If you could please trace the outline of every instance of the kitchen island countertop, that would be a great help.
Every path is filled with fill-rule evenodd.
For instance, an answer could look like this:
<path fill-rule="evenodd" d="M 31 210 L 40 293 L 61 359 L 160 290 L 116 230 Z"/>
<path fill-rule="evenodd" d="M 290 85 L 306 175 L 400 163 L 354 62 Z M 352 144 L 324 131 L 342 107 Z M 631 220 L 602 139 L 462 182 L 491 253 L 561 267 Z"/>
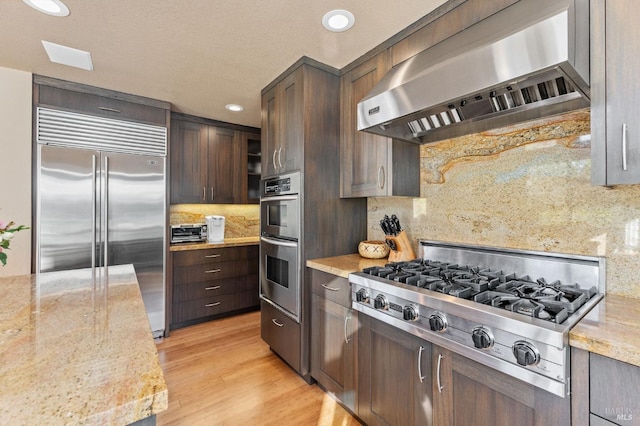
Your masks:
<path fill-rule="evenodd" d="M 92 278 L 91 269 L 84 269 L 0 278 L 0 424 L 90 425 L 95 424 L 125 425 L 154 415 L 168 408 L 168 393 L 133 266 L 109 266 L 108 276 Z"/>
<path fill-rule="evenodd" d="M 220 243 L 197 242 L 193 243 L 176 243 L 170 245 L 170 251 L 180 251 L 195 250 L 217 248 L 235 247 L 253 245 L 258 245 L 260 240 L 259 235 L 254 237 L 229 238 Z"/>
<path fill-rule="evenodd" d="M 626 297 L 609 294 L 570 331 L 570 345 L 582 349 L 634 365 L 640 366 L 640 311 L 640 300 Z M 357 254 L 345 255 L 319 259 L 308 260 L 306 265 L 311 268 L 346 278 L 349 273 L 360 271 L 365 267 L 383 265 L 389 261 L 385 259 L 366 259 Z"/>

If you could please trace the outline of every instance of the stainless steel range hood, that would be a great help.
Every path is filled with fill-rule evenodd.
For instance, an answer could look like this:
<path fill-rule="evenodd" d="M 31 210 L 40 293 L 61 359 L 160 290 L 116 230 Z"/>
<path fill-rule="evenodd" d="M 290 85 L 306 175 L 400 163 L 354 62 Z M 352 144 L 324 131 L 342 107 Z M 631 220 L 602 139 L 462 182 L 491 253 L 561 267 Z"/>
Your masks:
<path fill-rule="evenodd" d="M 358 129 L 369 132 L 421 144 L 478 132 L 589 106 L 589 0 L 522 0 L 396 66 L 378 83 L 358 105 Z"/>

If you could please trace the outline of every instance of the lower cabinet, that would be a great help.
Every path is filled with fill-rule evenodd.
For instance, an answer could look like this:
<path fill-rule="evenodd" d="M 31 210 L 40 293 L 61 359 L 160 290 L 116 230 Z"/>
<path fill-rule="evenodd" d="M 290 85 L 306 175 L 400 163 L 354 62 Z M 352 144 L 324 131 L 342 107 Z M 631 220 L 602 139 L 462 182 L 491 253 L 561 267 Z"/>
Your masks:
<path fill-rule="evenodd" d="M 173 276 L 171 328 L 174 329 L 238 312 L 257 308 L 259 304 L 258 285 L 258 246 L 253 246 L 193 250 L 173 252 Z"/>
<path fill-rule="evenodd" d="M 360 315 L 360 328 L 358 334 L 358 415 L 367 425 L 441 425 L 432 421 L 432 370 L 431 366 L 432 344 L 365 315 Z"/>
<path fill-rule="evenodd" d="M 492 426 L 497 425 L 515 425 L 522 426 L 545 425 L 554 426 L 571 424 L 571 409 L 569 397 L 563 398 L 557 396 L 452 352 L 434 345 L 433 350 L 433 408 L 434 424 L 439 426 L 456 425 Z"/>
<path fill-rule="evenodd" d="M 261 301 L 261 336 L 264 341 L 268 343 L 271 349 L 275 352 L 296 371 L 300 371 L 301 361 L 301 332 L 300 325 L 272 305 L 264 301 Z"/>
<path fill-rule="evenodd" d="M 326 391 L 331 393 L 346 407 L 354 413 L 357 413 L 357 388 L 356 369 L 358 318 L 357 313 L 350 308 L 350 286 L 347 279 L 317 271 L 312 271 L 311 277 L 312 291 L 312 305 L 311 356 L 311 375 Z"/>

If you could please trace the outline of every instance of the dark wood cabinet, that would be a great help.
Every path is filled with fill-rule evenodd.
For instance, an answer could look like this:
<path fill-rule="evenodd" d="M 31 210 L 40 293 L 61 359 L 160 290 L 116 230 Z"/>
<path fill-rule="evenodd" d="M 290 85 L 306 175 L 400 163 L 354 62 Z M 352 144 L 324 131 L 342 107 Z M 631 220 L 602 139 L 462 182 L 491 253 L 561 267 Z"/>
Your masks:
<path fill-rule="evenodd" d="M 572 424 L 577 425 L 590 423 L 592 425 L 606 425 L 635 426 L 640 425 L 640 397 L 638 393 L 640 386 L 640 367 L 597 354 L 572 347 L 571 357 L 572 379 Z"/>
<path fill-rule="evenodd" d="M 301 367 L 301 353 L 300 349 L 301 341 L 301 334 L 300 325 L 272 305 L 264 301 L 261 301 L 261 336 L 264 341 L 268 343 L 271 349 L 276 353 L 296 371 L 300 371 Z"/>
<path fill-rule="evenodd" d="M 357 408 L 357 332 L 358 328 L 357 313 L 350 308 L 350 285 L 347 279 L 315 270 L 311 270 L 312 301 L 311 362 L 311 376 L 327 391 L 334 395 L 349 409 L 355 414 Z"/>
<path fill-rule="evenodd" d="M 357 104 L 391 68 L 390 50 L 388 49 L 342 75 L 340 81 L 341 115 L 341 135 L 340 158 L 341 196 L 346 198 L 353 197 L 393 196 L 419 196 L 419 185 L 419 146 L 364 132 L 357 131 Z"/>
<path fill-rule="evenodd" d="M 241 140 L 240 145 L 243 152 L 242 158 L 246 158 L 247 168 L 246 181 L 243 185 L 246 190 L 246 203 L 255 204 L 259 203 L 260 193 L 260 183 L 262 168 L 261 143 L 261 138 L 260 134 L 241 132 L 240 135 Z"/>
<path fill-rule="evenodd" d="M 284 173 L 300 169 L 302 164 L 302 150 L 304 113 L 303 102 L 303 68 L 300 67 L 282 80 L 262 96 L 263 125 L 262 136 L 264 143 L 262 162 L 263 174 L 267 176 Z"/>
<path fill-rule="evenodd" d="M 171 130 L 171 204 L 188 203 L 238 203 L 243 201 L 243 189 L 240 185 L 246 173 L 246 160 L 240 161 L 241 147 L 234 131 L 201 123 L 176 119 L 172 119 Z"/>
<path fill-rule="evenodd" d="M 391 326 L 365 315 L 360 315 L 360 328 L 358 333 L 358 416 L 368 425 L 441 425 L 432 421 L 432 391 L 431 344 Z"/>
<path fill-rule="evenodd" d="M 640 58 L 637 54 L 640 44 L 640 29 L 636 24 L 640 18 L 640 9 L 633 0 L 593 0 L 591 4 L 591 126 L 592 182 L 599 185 L 632 184 L 640 183 L 640 127 L 637 123 L 637 118 L 640 113 L 640 85 L 637 76 L 640 71 Z"/>
<path fill-rule="evenodd" d="M 458 354 L 434 345 L 432 362 L 433 382 L 433 421 L 436 426 L 460 426 L 473 424 L 479 426 L 510 425 L 538 425 L 571 425 L 571 413 L 570 398 L 562 398 L 471 360 Z"/>
<path fill-rule="evenodd" d="M 257 308 L 259 304 L 258 287 L 258 246 L 253 246 L 183 251 L 173 252 L 173 261 L 171 327 L 173 329 L 216 318 L 228 314 Z"/>

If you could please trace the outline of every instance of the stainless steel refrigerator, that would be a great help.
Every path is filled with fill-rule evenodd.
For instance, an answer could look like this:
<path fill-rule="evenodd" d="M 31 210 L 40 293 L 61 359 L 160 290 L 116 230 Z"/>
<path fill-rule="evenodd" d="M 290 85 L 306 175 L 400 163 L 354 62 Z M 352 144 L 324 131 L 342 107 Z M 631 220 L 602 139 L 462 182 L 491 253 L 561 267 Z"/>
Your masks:
<path fill-rule="evenodd" d="M 111 265 L 133 264 L 154 336 L 163 335 L 165 328 L 165 264 L 166 184 L 165 177 L 167 128 L 42 108 L 37 109 L 37 228 L 36 261 L 38 271 L 43 272 L 85 268 L 101 268 Z"/>

